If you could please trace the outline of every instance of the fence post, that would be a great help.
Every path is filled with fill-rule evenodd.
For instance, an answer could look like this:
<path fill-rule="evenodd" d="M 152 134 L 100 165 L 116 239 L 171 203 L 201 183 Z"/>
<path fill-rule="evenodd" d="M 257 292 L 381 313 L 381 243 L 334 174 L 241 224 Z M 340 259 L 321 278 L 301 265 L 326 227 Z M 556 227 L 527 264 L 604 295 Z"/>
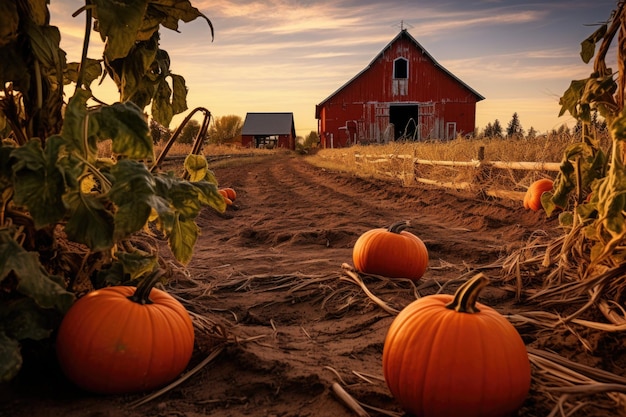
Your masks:
<path fill-rule="evenodd" d="M 488 173 L 486 169 L 488 165 L 485 161 L 485 146 L 480 146 L 478 150 L 477 156 L 478 164 L 476 167 L 473 183 L 477 184 L 478 190 L 477 189 L 478 194 L 483 195 L 485 194 L 484 183 L 488 177 Z"/>

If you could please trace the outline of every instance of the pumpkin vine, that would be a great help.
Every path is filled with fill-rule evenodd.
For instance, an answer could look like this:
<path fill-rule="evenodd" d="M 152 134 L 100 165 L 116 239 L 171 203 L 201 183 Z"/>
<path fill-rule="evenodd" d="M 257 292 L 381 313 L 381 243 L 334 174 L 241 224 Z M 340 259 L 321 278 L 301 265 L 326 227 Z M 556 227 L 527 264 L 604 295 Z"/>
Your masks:
<path fill-rule="evenodd" d="M 172 0 L 121 2 L 89 0 L 74 15 L 84 13 L 86 21 L 81 62 L 67 62 L 65 52 L 60 48 L 61 34 L 58 28 L 50 25 L 48 1 L 0 1 L 0 27 L 10 29 L 0 32 L 0 201 L 0 382 L 12 380 L 22 367 L 21 340 L 47 340 L 58 327 L 62 317 L 77 299 L 97 288 L 134 282 L 163 265 L 154 234 L 165 238 L 174 258 L 184 265 L 190 262 L 199 231 L 194 219 L 206 206 L 221 212 L 226 208 L 215 176 L 195 154 L 193 175 L 185 179 L 153 169 L 154 149 L 144 109 L 149 106 L 151 117 L 167 127 L 173 116 L 187 110 L 185 80 L 170 71 L 170 56 L 158 46 L 161 28 L 178 30 L 178 22 L 205 18 L 213 38 L 212 22 L 188 1 Z M 90 84 L 102 76 L 111 76 L 121 94 L 119 102 L 107 105 L 92 94 Z M 91 59 L 87 49 L 92 29 L 100 35 L 103 45 L 102 59 Z M 98 151 L 98 143 L 111 140 L 113 157 L 102 158 Z M 65 102 L 64 87 L 75 83 L 74 94 Z"/>

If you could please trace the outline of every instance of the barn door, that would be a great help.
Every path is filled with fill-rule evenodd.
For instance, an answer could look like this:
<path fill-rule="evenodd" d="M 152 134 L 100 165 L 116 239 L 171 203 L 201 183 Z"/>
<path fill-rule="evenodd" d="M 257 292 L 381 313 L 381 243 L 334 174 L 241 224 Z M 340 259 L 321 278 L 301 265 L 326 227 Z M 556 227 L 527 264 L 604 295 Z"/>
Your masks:
<path fill-rule="evenodd" d="M 390 105 L 389 112 L 389 122 L 394 125 L 394 138 L 397 140 L 419 140 L 418 119 L 419 121 L 419 107 L 415 104 L 398 104 L 394 105 Z"/>

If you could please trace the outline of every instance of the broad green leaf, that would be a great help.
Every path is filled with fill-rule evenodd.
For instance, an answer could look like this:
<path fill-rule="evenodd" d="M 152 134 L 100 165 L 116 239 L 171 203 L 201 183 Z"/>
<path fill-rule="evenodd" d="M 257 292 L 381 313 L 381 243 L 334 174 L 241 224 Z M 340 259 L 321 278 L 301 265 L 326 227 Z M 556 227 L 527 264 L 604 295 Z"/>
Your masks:
<path fill-rule="evenodd" d="M 64 200 L 69 208 L 70 212 L 66 226 L 65 231 L 70 239 L 76 242 L 85 244 L 94 251 L 108 250 L 113 246 L 113 242 L 114 221 L 112 213 L 106 208 L 102 199 L 97 196 L 89 194 L 83 194 L 78 191 L 73 191 L 65 195 Z"/>
<path fill-rule="evenodd" d="M 155 82 L 158 77 L 162 78 L 168 69 L 155 68 L 155 60 L 157 56 L 158 48 L 158 36 L 147 41 L 136 44 L 127 57 L 118 59 L 123 62 L 121 69 L 121 73 L 123 88 L 121 91 L 121 101 L 124 102 L 130 100 L 142 109 L 149 104 L 156 89 Z"/>
<path fill-rule="evenodd" d="M 197 197 L 202 204 L 212 207 L 220 212 L 224 212 L 226 209 L 226 204 L 222 196 L 219 194 L 217 185 L 206 181 L 201 181 L 199 182 L 194 182 L 193 184 L 198 192 Z"/>
<path fill-rule="evenodd" d="M 158 265 L 158 259 L 156 255 L 137 250 L 131 253 L 121 252 L 117 252 L 116 256 L 122 265 L 124 274 L 129 276 L 130 281 L 136 279 L 154 270 Z"/>
<path fill-rule="evenodd" d="M 200 194 L 200 190 L 195 186 L 188 182 L 184 181 L 181 181 L 170 189 L 168 199 L 175 209 L 179 212 L 181 217 L 185 219 L 194 219 L 199 213 L 202 207 L 202 204 L 199 198 Z"/>
<path fill-rule="evenodd" d="M 558 219 L 559 221 L 559 225 L 562 227 L 570 227 L 572 226 L 574 222 L 574 218 L 572 212 L 568 211 L 567 212 L 563 212 L 559 213 Z"/>
<path fill-rule="evenodd" d="M 147 9 L 148 4 L 148 0 L 129 0 L 112 2 L 108 0 L 93 0 L 96 7 L 94 15 L 98 22 L 98 28 L 102 41 L 106 41 L 104 53 L 105 57 L 110 61 L 120 58 L 126 57 L 135 43 L 137 35 L 142 25 L 143 19 Z"/>
<path fill-rule="evenodd" d="M 94 161 L 97 156 L 97 145 L 92 135 L 93 130 L 97 130 L 97 124 L 95 120 L 89 119 L 88 137 L 85 139 L 85 120 L 87 116 L 87 102 L 92 96 L 90 91 L 81 88 L 76 90 L 74 94 L 69 101 L 65 111 L 65 116 L 61 133 L 61 136 L 68 141 L 68 145 L 77 150 L 90 161 Z"/>
<path fill-rule="evenodd" d="M 205 178 L 209 170 L 208 167 L 208 163 L 204 155 L 198 155 L 190 154 L 185 158 L 184 165 L 185 170 L 189 173 L 191 182 L 199 181 Z"/>
<path fill-rule="evenodd" d="M 112 148 L 113 152 L 131 159 L 145 159 L 154 160 L 154 155 L 153 144 L 147 121 L 141 109 L 131 102 L 125 102 L 101 107 L 92 114 L 92 117 L 98 121 L 99 130 L 96 135 L 103 140 L 112 139 Z"/>
<path fill-rule="evenodd" d="M 44 153 L 40 142 L 35 139 L 12 151 L 11 155 L 16 161 L 13 165 L 15 194 L 14 199 L 16 204 L 27 207 L 35 223 L 36 228 L 40 228 L 58 221 L 65 215 L 66 209 L 63 202 L 62 197 L 65 192 L 65 187 L 63 175 L 56 165 L 57 160 L 49 160 Z"/>
<path fill-rule="evenodd" d="M 28 24 L 25 28 L 30 41 L 30 46 L 36 58 L 42 63 L 44 67 L 57 69 L 60 74 L 62 71 L 62 64 L 65 64 L 64 53 L 61 55 L 59 47 L 61 39 L 61 35 L 59 29 L 54 26 L 40 26 L 32 24 Z"/>
<path fill-rule="evenodd" d="M 580 102 L 581 97 L 587 82 L 587 80 L 572 80 L 569 87 L 564 94 L 560 99 L 559 104 L 561 105 L 561 109 L 559 113 L 559 117 L 563 115 L 567 110 L 573 117 L 577 118 L 580 112 L 578 107 Z"/>
<path fill-rule="evenodd" d="M 176 219 L 175 224 L 169 236 L 169 245 L 173 255 L 178 261 L 184 265 L 188 264 L 192 257 L 194 247 L 198 237 L 198 228 L 193 220 L 186 220 L 179 216 Z"/>
<path fill-rule="evenodd" d="M 170 74 L 172 81 L 173 92 L 172 101 L 172 110 L 173 114 L 178 114 L 182 113 L 188 109 L 186 100 L 188 91 L 185 82 L 185 80 L 182 76 L 174 74 Z"/>
<path fill-rule="evenodd" d="M 604 224 L 606 229 L 614 236 L 618 236 L 624 233 L 626 224 L 626 220 L 622 214 L 625 210 L 626 196 L 623 192 L 613 196 L 608 203 L 604 205 L 604 210 L 600 213 L 601 217 L 604 217 Z"/>
<path fill-rule="evenodd" d="M 0 315 L 4 324 L 4 330 L 12 337 L 18 340 L 23 340 L 27 339 L 34 340 L 42 340 L 48 338 L 52 332 L 53 322 L 50 311 L 42 309 L 30 298 L 24 297 L 5 304 Z M 60 312 L 57 318 L 61 318 Z"/>
<path fill-rule="evenodd" d="M 109 198 L 116 204 L 114 240 L 117 241 L 141 229 L 146 223 L 151 211 L 150 201 L 156 192 L 155 187 L 155 182 L 153 176 L 144 164 L 136 161 L 128 160 L 120 160 L 116 165 L 112 167 L 111 173 L 114 178 L 111 189 L 109 193 Z"/>
<path fill-rule="evenodd" d="M 157 91 L 153 99 L 151 107 L 151 114 L 154 119 L 162 125 L 168 127 L 173 117 L 173 109 L 170 100 L 172 91 L 169 85 L 165 79 L 162 79 L 158 85 Z"/>
<path fill-rule="evenodd" d="M 554 200 L 554 196 L 551 191 L 550 193 L 549 191 L 543 193 L 540 198 L 541 204 L 548 217 L 552 216 L 552 214 L 556 211 L 560 209 L 560 206 L 556 205 L 553 200 Z"/>
<path fill-rule="evenodd" d="M 2 331 L 0 331 L 0 383 L 11 381 L 19 372 L 22 366 L 23 361 L 18 341 L 9 337 Z"/>
<path fill-rule="evenodd" d="M 98 79 L 102 74 L 102 67 L 100 61 L 95 59 L 87 58 L 85 63 L 85 67 L 83 71 L 83 77 L 82 81 L 84 85 L 89 86 L 94 81 Z M 64 84 L 68 84 L 72 82 L 77 83 L 80 69 L 80 63 L 73 62 L 67 64 L 66 69 L 65 75 Z"/>
<path fill-rule="evenodd" d="M 581 43 L 581 50 L 580 55 L 584 63 L 589 63 L 595 54 L 595 47 L 596 43 L 600 41 L 604 36 L 607 30 L 607 25 L 605 24 L 600 26 L 596 31 L 582 42 Z"/>
<path fill-rule="evenodd" d="M 178 32 L 178 20 L 181 20 L 186 23 L 194 20 L 199 17 L 205 18 L 211 27 L 211 33 L 213 33 L 213 28 L 210 21 L 196 8 L 192 6 L 189 0 L 150 0 L 150 14 L 152 15 L 157 13 L 163 17 L 162 25 L 167 28 Z"/>
<path fill-rule="evenodd" d="M 0 281 L 3 281 L 12 270 L 17 279 L 17 290 L 22 294 L 31 298 L 42 308 L 55 308 L 61 312 L 67 311 L 74 301 L 74 295 L 66 290 L 60 283 L 60 279 L 55 279 L 46 273 L 44 269 L 40 266 L 38 253 L 25 251 L 9 234 L 7 230 L 0 231 Z"/>

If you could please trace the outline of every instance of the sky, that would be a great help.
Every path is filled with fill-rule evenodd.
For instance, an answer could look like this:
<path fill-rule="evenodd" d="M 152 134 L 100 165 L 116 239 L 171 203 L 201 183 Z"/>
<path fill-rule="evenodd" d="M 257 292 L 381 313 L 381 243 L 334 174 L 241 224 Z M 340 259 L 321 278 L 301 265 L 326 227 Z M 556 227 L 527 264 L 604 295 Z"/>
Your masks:
<path fill-rule="evenodd" d="M 476 125 L 480 130 L 497 119 L 505 129 L 516 112 L 524 130 L 532 127 L 541 134 L 576 122 L 567 114 L 559 117 L 559 100 L 572 80 L 588 78 L 592 70 L 592 63 L 586 64 L 580 58 L 580 43 L 608 19 L 616 4 L 616 0 L 558 0 L 552 1 L 470 0 L 191 0 L 192 5 L 211 20 L 216 34 L 212 42 L 209 25 L 203 18 L 180 24 L 177 32 L 162 28 L 160 48 L 167 51 L 171 59 L 171 71 L 184 77 L 189 90 L 187 98 L 189 110 L 173 119 L 170 128 L 175 128 L 192 108 L 203 107 L 209 110 L 213 118 L 234 115 L 244 118 L 247 112 L 293 112 L 297 136 L 305 136 L 318 129 L 314 108 L 362 70 L 405 28 L 437 62 L 485 98 L 477 104 Z M 50 0 L 51 24 L 59 27 L 61 34 L 61 48 L 65 50 L 69 62 L 79 62 L 84 34 L 84 14 L 72 17 L 80 2 L 73 0 Z M 108 80 L 95 90 L 99 98 L 112 102 L 118 98 L 115 86 Z M 103 44 L 98 35 L 93 35 L 88 57 L 102 57 Z"/>

